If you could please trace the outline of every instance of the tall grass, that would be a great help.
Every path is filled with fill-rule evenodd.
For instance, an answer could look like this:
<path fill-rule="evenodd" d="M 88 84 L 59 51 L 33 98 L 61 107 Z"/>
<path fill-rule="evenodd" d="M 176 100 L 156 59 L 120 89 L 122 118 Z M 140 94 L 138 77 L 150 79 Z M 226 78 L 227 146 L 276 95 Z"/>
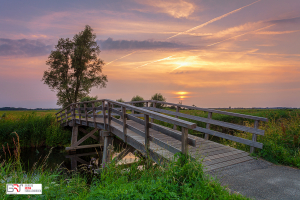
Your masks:
<path fill-rule="evenodd" d="M 26 147 L 51 146 L 63 146 L 70 143 L 71 130 L 62 129 L 56 122 L 55 116 L 51 114 L 37 115 L 36 112 L 29 113 L 24 111 L 22 114 L 12 115 L 14 114 L 9 114 L 4 118 L 0 119 L 0 144 L 5 147 L 13 145 L 13 139 L 14 135 L 13 132 L 17 132 L 19 135 L 21 148 Z"/>

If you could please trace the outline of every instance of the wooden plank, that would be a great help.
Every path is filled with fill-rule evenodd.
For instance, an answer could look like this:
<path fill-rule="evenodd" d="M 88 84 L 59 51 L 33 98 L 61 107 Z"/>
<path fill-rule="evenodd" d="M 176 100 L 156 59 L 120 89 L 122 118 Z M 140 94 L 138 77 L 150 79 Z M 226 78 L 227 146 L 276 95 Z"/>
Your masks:
<path fill-rule="evenodd" d="M 244 153 L 248 155 L 250 154 L 247 152 L 233 151 L 231 152 L 229 152 L 221 154 L 210 156 L 205 157 L 203 161 L 210 160 L 218 159 L 224 157 L 233 155 L 241 153 Z"/>
<path fill-rule="evenodd" d="M 188 136 L 188 129 L 184 127 L 182 127 L 182 141 L 181 139 L 182 146 L 181 150 L 183 154 L 187 155 L 188 153 L 188 144 L 187 140 Z"/>
<path fill-rule="evenodd" d="M 232 160 L 225 162 L 213 165 L 207 167 L 207 170 L 204 171 L 209 171 L 221 168 L 228 166 L 229 166 L 243 162 L 248 161 L 254 159 L 252 158 L 248 156 L 248 157 L 239 158 L 239 159 Z"/>
<path fill-rule="evenodd" d="M 209 112 L 208 115 L 208 117 L 206 118 L 211 119 L 212 117 L 212 112 Z M 210 123 L 207 123 L 206 125 L 206 129 L 210 129 Z M 205 139 L 207 139 L 208 141 L 209 137 L 209 134 L 206 133 L 205 135 Z"/>
<path fill-rule="evenodd" d="M 108 101 L 108 125 L 109 129 L 108 129 L 110 132 L 111 122 L 111 105 Z"/>
<path fill-rule="evenodd" d="M 83 132 L 84 134 L 88 134 L 89 132 L 81 127 L 79 127 L 79 131 Z M 96 140 L 100 140 L 99 139 L 97 136 L 93 135 L 89 136 Z M 80 121 L 79 122 L 80 124 Z"/>
<path fill-rule="evenodd" d="M 217 159 L 211 160 L 207 160 L 202 163 L 207 166 L 216 164 L 229 161 L 232 160 L 244 157 L 249 157 L 249 156 L 245 151 L 244 153 L 240 153 L 228 156 L 222 157 Z"/>
<path fill-rule="evenodd" d="M 85 116 L 86 122 L 86 126 L 88 124 L 88 120 L 87 111 L 87 105 L 85 103 L 84 106 Z"/>
<path fill-rule="evenodd" d="M 256 142 L 242 138 L 241 138 L 227 134 L 211 130 L 206 129 L 201 127 L 198 127 L 194 129 L 194 130 L 205 133 L 215 136 L 219 137 L 233 141 L 234 141 L 245 144 L 247 145 L 256 147 L 261 149 L 263 148 L 263 144 L 258 142 Z"/>
<path fill-rule="evenodd" d="M 72 147 L 77 145 L 74 144 L 76 144 L 78 135 L 78 125 L 74 125 L 72 128 L 72 134 L 71 145 Z"/>
<path fill-rule="evenodd" d="M 70 147 L 66 147 L 67 152 L 69 150 L 79 149 L 88 148 L 100 147 L 103 145 L 99 144 L 93 144 L 91 145 L 86 145 L 78 146 Z"/>
<path fill-rule="evenodd" d="M 264 130 L 257 129 L 240 125 L 220 121 L 211 119 L 211 115 L 209 115 L 208 116 L 208 118 L 205 118 L 197 116 L 190 115 L 182 113 L 179 113 L 167 110 L 149 107 L 150 108 L 144 108 L 146 109 L 154 111 L 172 115 L 177 116 L 188 119 L 204 122 L 204 123 L 216 125 L 229 128 L 246 132 L 253 133 L 260 135 L 264 135 Z M 208 112 L 211 113 L 213 112 Z M 210 116 L 210 119 L 209 117 Z"/>
<path fill-rule="evenodd" d="M 83 142 L 90 137 L 100 129 L 95 128 L 95 129 L 91 131 L 91 132 L 87 134 L 78 141 L 73 145 L 71 146 L 77 146 Z"/>

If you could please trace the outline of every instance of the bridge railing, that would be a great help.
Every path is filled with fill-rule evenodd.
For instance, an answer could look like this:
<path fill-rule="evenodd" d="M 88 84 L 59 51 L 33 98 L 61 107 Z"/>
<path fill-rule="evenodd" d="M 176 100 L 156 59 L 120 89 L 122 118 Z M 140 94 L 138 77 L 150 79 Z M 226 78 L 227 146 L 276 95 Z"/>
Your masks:
<path fill-rule="evenodd" d="M 60 111 L 56 113 L 57 121 L 63 124 L 67 125 L 70 123 L 96 127 L 100 127 L 103 125 L 103 129 L 116 133 L 118 133 L 111 124 L 112 120 L 123 127 L 123 131 L 118 136 L 127 143 L 127 130 L 132 131 L 144 137 L 144 143 L 146 152 L 149 152 L 150 145 L 150 141 L 174 153 L 181 152 L 184 154 L 188 154 L 188 145 L 196 146 L 196 140 L 188 136 L 188 129 L 195 129 L 197 124 L 169 116 L 145 109 L 124 103 L 107 99 L 91 101 L 81 102 L 71 104 Z M 177 140 L 181 141 L 181 150 L 178 149 L 150 135 L 149 129 L 151 128 L 172 137 Z M 174 124 L 182 127 L 182 132 L 181 134 L 150 122 L 150 118 Z M 130 125 L 125 121 L 128 120 L 132 120 L 140 124 L 144 125 L 144 130 L 142 131 Z M 101 109 L 101 114 L 97 114 L 95 113 Z M 120 116 L 120 119 L 118 119 L 112 115 Z M 92 111 L 92 114 L 88 114 L 88 111 Z M 140 113 L 135 116 L 134 112 Z M 101 118 L 101 122 L 96 120 Z M 131 110 L 131 114 L 127 113 Z M 143 117 L 143 119 L 137 118 L 139 117 Z"/>
<path fill-rule="evenodd" d="M 218 110 L 205 108 L 201 108 L 197 107 L 171 103 L 153 100 L 144 100 L 146 101 L 141 101 L 125 102 L 132 105 L 139 103 L 144 103 L 145 107 L 143 108 L 146 109 L 157 112 L 172 115 L 178 118 L 179 117 L 198 121 L 206 123 L 206 128 L 196 126 L 193 130 L 201 132 L 205 134 L 204 138 L 207 139 L 209 138 L 209 135 L 215 136 L 237 142 L 245 144 L 250 146 L 250 153 L 253 153 L 255 148 L 263 149 L 263 144 L 258 142 L 257 141 L 257 135 L 264 135 L 264 130 L 259 129 L 259 124 L 261 120 L 266 122 L 269 120 L 266 118 L 260 117 L 242 114 L 229 112 Z M 250 119 L 254 120 L 254 128 L 225 122 L 212 119 L 212 114 L 215 113 L 243 118 Z M 211 124 L 227 128 L 233 129 L 250 133 L 252 133 L 252 140 L 242 138 L 228 134 L 216 131 L 210 129 Z M 178 112 L 182 108 L 193 110 L 199 110 L 207 112 L 208 114 L 207 118 L 199 117 Z M 163 109 L 156 108 L 157 103 L 166 105 L 170 105 L 176 107 L 176 112 L 171 111 Z M 177 129 L 176 123 L 172 129 Z M 148 107 L 149 103 L 151 103 L 153 107 Z"/>

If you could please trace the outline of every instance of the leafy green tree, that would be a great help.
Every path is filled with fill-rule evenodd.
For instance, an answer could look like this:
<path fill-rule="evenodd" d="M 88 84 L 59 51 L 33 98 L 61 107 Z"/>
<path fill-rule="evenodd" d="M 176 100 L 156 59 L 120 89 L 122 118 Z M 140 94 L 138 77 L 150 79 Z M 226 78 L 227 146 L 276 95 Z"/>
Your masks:
<path fill-rule="evenodd" d="M 99 98 L 97 96 L 93 97 L 91 96 L 87 96 L 82 98 L 81 97 L 80 102 L 91 101 L 97 100 Z M 101 105 L 103 103 L 101 102 L 96 102 L 95 105 L 95 107 L 97 107 Z M 87 103 L 87 107 L 92 107 L 92 103 Z M 80 104 L 80 107 L 84 107 L 84 104 Z"/>
<path fill-rule="evenodd" d="M 116 101 L 121 102 L 125 102 L 121 97 L 120 99 L 116 99 Z M 117 105 L 113 106 L 117 108 L 119 107 L 121 107 Z"/>
<path fill-rule="evenodd" d="M 75 35 L 72 39 L 65 39 L 63 38 L 59 39 L 54 51 L 52 51 L 46 63 L 49 67 L 47 71 L 45 71 L 42 80 L 52 91 L 56 91 L 58 99 L 56 104 L 64 107 L 71 103 L 75 103 L 80 99 L 88 95 L 92 87 L 96 86 L 100 88 L 106 87 L 107 80 L 107 76 L 102 74 L 102 69 L 104 62 L 98 58 L 100 51 L 100 49 L 95 40 L 96 36 L 93 32 L 93 30 L 90 26 L 86 25 L 84 30 Z"/>
<path fill-rule="evenodd" d="M 154 100 L 166 102 L 166 98 L 160 93 L 158 93 L 154 94 L 151 98 L 151 100 Z M 156 103 L 156 108 L 160 108 L 164 107 L 164 104 L 158 103 Z M 151 106 L 154 106 L 152 104 L 151 102 Z"/>
<path fill-rule="evenodd" d="M 132 97 L 131 101 L 144 101 L 143 97 L 142 97 L 138 95 L 137 95 L 133 97 Z M 144 107 L 144 103 L 135 103 L 134 105 L 138 107 Z"/>

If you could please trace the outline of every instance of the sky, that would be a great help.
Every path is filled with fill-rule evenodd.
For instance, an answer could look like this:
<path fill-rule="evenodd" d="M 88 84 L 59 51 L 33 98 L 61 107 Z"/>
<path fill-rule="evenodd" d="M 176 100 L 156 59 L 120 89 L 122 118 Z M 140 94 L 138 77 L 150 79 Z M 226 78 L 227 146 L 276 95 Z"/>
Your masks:
<path fill-rule="evenodd" d="M 84 29 L 85 25 L 89 25 L 93 28 L 101 52 L 98 56 L 104 61 L 103 74 L 108 76 L 107 88 L 92 88 L 90 95 L 113 100 L 121 98 L 129 102 L 133 96 L 138 95 L 149 100 L 156 92 L 164 95 L 168 102 L 177 103 L 181 100 L 184 105 L 213 108 L 224 107 L 300 107 L 300 0 L 294 0 L 205 0 L 121 0 L 110 1 L 90 0 L 80 1 L 72 0 L 32 1 L 0 0 L 0 107 L 58 108 L 56 93 L 52 91 L 42 81 L 43 72 L 48 69 L 46 60 L 60 38 L 71 38 Z"/>

